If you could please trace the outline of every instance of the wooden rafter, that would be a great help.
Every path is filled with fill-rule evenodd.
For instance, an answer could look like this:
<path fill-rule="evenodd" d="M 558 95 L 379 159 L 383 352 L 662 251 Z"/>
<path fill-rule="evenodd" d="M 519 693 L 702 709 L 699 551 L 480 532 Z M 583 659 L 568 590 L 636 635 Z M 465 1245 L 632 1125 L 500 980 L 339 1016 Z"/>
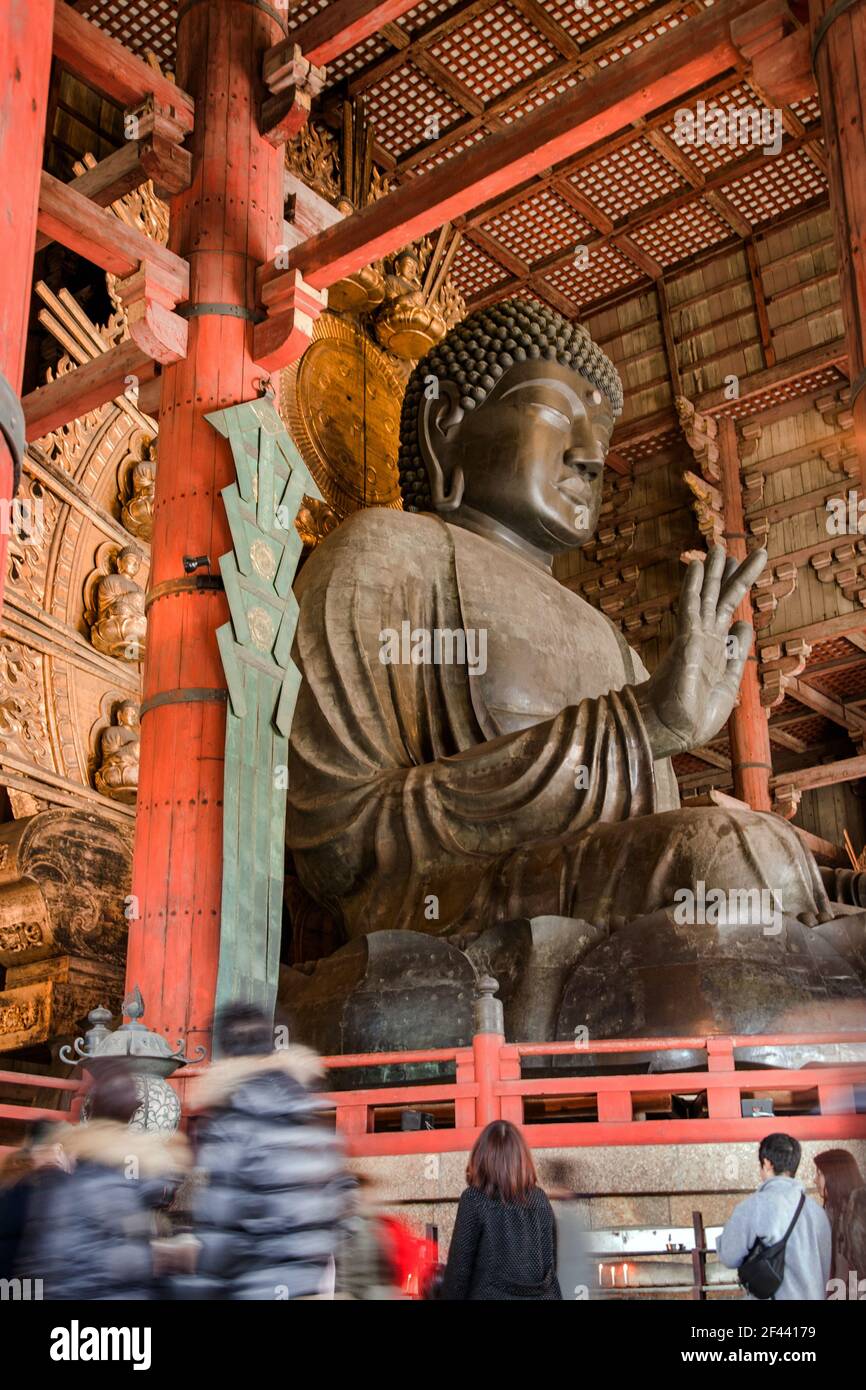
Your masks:
<path fill-rule="evenodd" d="M 749 13 L 749 0 L 722 0 L 710 10 L 678 27 L 658 42 L 645 46 L 618 62 L 614 100 L 606 74 L 579 84 L 538 110 L 424 175 L 407 182 L 391 194 L 294 250 L 290 264 L 316 289 L 324 288 L 391 250 L 397 240 L 412 240 L 575 154 L 714 78 L 737 64 L 740 56 L 730 37 L 730 22 Z M 262 277 L 264 283 L 280 272 L 269 266 Z"/>
<path fill-rule="evenodd" d="M 778 774 L 774 779 L 775 788 L 789 787 L 796 791 L 802 792 L 866 777 L 866 755 L 859 755 L 854 757 L 820 765 Z"/>
<path fill-rule="evenodd" d="M 330 63 L 387 25 L 392 24 L 413 7 L 417 0 L 334 0 L 323 9 L 290 31 L 289 36 L 267 51 L 264 60 L 264 77 L 272 92 L 278 92 L 291 81 L 291 77 L 282 78 L 291 70 L 296 46 L 310 63 L 318 67 Z"/>
<path fill-rule="evenodd" d="M 122 44 L 76 12 L 75 8 L 61 1 L 55 5 L 54 40 L 54 57 L 65 67 L 124 108 L 136 106 L 151 96 L 178 121 L 184 130 L 191 133 L 194 122 L 194 104 L 190 96 Z"/>
<path fill-rule="evenodd" d="M 128 225 L 84 196 L 72 184 L 64 184 L 43 170 L 40 189 L 38 225 L 41 232 L 114 275 L 131 276 L 145 260 L 158 269 L 167 293 L 173 294 L 175 303 L 185 300 L 189 291 L 189 269 L 186 262 L 135 228 Z"/>

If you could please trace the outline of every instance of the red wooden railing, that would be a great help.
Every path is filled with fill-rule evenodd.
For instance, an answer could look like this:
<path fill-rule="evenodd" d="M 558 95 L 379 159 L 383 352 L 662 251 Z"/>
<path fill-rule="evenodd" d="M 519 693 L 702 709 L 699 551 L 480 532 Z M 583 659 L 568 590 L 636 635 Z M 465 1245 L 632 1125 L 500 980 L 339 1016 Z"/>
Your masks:
<path fill-rule="evenodd" d="M 502 1117 L 522 1126 L 527 1141 L 533 1148 L 644 1144 L 706 1143 L 756 1139 L 775 1127 L 802 1139 L 866 1139 L 866 1113 L 857 1114 L 855 1088 L 866 1088 L 866 1062 L 745 1071 L 735 1069 L 735 1049 L 748 1047 L 866 1043 L 866 1033 L 692 1037 L 594 1041 L 578 1049 L 574 1043 L 509 1044 L 498 1034 L 478 1033 L 471 1047 L 410 1053 L 342 1055 L 323 1059 L 328 1071 L 409 1062 L 454 1061 L 455 1081 L 327 1092 L 327 1097 L 335 1106 L 337 1127 L 346 1137 L 350 1151 L 357 1156 L 459 1151 L 469 1148 L 488 1121 Z M 679 1051 L 705 1051 L 708 1071 L 613 1075 L 523 1077 L 520 1058 L 639 1053 Z M 741 1099 L 746 1096 L 798 1091 L 816 1093 L 818 1114 L 742 1118 Z M 671 1094 L 687 1096 L 706 1093 L 706 1118 L 646 1120 L 634 1116 L 634 1097 Z M 376 1122 L 389 1110 L 425 1109 L 453 1102 L 453 1126 L 425 1130 L 376 1132 Z M 594 1098 L 597 1119 L 561 1119 L 537 1123 L 524 1123 L 524 1103 L 528 1098 L 564 1099 Z"/>
<path fill-rule="evenodd" d="M 712 1036 L 594 1041 L 578 1049 L 573 1042 L 508 1044 L 498 1033 L 478 1032 L 469 1047 L 333 1056 L 322 1059 L 330 1078 L 349 1069 L 438 1062 L 454 1064 L 455 1079 L 357 1089 L 331 1089 L 324 1095 L 334 1105 L 337 1126 L 353 1155 L 393 1155 L 467 1150 L 490 1119 L 505 1118 L 522 1126 L 528 1142 L 535 1148 L 643 1144 L 707 1143 L 757 1139 L 775 1127 L 804 1140 L 866 1139 L 866 1061 L 812 1064 L 799 1068 L 736 1070 L 735 1051 L 739 1048 L 866 1043 L 866 1033 Z M 706 1053 L 707 1071 L 581 1075 L 523 1076 L 520 1060 L 531 1057 L 577 1057 L 581 1051 L 595 1056 L 686 1050 Z M 635 1100 L 671 1094 L 682 1096 L 706 1095 L 706 1114 L 696 1118 L 648 1119 L 635 1115 Z M 804 1104 L 816 1113 L 742 1118 L 743 1097 L 804 1092 Z M 525 1121 L 526 1101 L 565 1102 L 582 1098 L 594 1103 L 594 1118 L 555 1118 L 541 1122 Z M 0 1119 L 26 1123 L 40 1119 L 73 1119 L 77 1106 L 73 1095 L 73 1113 L 18 1103 L 0 1104 Z M 80 1082 L 27 1073 L 0 1072 L 0 1085 L 27 1085 L 75 1093 Z M 436 1129 L 401 1131 L 383 1128 L 399 1111 L 432 1109 L 439 1109 Z M 201 1065 L 181 1069 L 172 1078 L 186 1104 L 189 1083 L 205 1068 Z"/>
<path fill-rule="evenodd" d="M 0 1121 L 8 1121 L 25 1126 L 40 1121 L 66 1121 L 77 1119 L 82 1085 L 80 1080 L 60 1078 L 37 1073 L 0 1070 Z M 67 1109 L 51 1108 L 17 1102 L 2 1102 L 2 1088 L 11 1086 L 60 1091 L 69 1094 L 70 1104 Z M 14 1145 L 0 1145 L 0 1160 Z"/>

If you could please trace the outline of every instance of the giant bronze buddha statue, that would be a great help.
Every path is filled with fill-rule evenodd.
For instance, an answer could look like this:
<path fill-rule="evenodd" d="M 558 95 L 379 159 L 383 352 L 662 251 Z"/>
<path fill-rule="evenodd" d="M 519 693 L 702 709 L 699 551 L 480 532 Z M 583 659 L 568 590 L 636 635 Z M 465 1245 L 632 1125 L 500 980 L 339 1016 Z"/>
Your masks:
<path fill-rule="evenodd" d="M 396 964 L 411 932 L 443 938 L 442 965 L 458 954 L 509 983 L 513 1031 L 552 1029 L 566 1037 L 592 1014 L 594 1030 L 676 1031 L 670 981 L 677 962 L 697 968 L 702 979 L 730 958 L 758 962 L 747 974 L 763 1025 L 787 1006 L 789 1019 L 815 997 L 815 978 L 780 987 L 814 953 L 809 934 L 834 917 L 818 868 L 792 827 L 774 815 L 715 806 L 681 809 L 670 757 L 713 739 L 731 713 L 753 636 L 746 623 L 731 623 L 735 609 L 767 562 L 759 550 L 738 565 L 717 548 L 688 567 L 682 587 L 677 635 L 651 676 L 609 619 L 553 578 L 553 558 L 590 540 L 598 523 L 605 456 L 623 395 L 617 371 L 583 329 L 535 303 L 511 300 L 469 316 L 418 364 L 407 386 L 401 421 L 400 472 L 404 512 L 374 508 L 351 515 L 308 559 L 296 587 L 300 608 L 295 657 L 303 678 L 291 733 L 287 841 L 303 888 L 336 919 L 349 943 L 384 930 Z M 773 904 L 772 919 L 750 919 L 748 909 L 718 927 L 673 917 L 683 889 Z M 727 1020 L 728 1004 L 689 1003 L 687 974 L 675 986 L 685 1029 Z M 549 993 L 541 1010 L 525 984 L 541 958 L 556 965 L 529 990 Z M 837 969 L 846 997 L 858 994 L 849 965 Z M 321 984 L 335 968 L 325 961 L 315 969 Z M 669 984 L 648 979 L 649 960 Z M 841 956 L 821 937 L 819 955 Z"/>

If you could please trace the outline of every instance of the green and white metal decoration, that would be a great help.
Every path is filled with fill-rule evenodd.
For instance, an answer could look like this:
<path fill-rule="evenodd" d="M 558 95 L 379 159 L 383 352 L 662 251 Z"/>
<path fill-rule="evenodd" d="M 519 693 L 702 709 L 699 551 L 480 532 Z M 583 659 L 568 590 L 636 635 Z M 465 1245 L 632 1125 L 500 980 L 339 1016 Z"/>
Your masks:
<path fill-rule="evenodd" d="M 221 933 L 216 1006 L 239 1000 L 274 1009 L 278 980 L 284 872 L 288 737 L 301 676 L 290 656 L 299 611 L 291 588 L 303 546 L 294 524 L 304 493 L 317 498 L 321 495 L 269 396 L 207 415 L 208 421 L 230 442 L 238 480 L 222 491 L 234 549 L 219 559 L 231 620 L 216 631 L 228 689 L 225 765 Z"/>

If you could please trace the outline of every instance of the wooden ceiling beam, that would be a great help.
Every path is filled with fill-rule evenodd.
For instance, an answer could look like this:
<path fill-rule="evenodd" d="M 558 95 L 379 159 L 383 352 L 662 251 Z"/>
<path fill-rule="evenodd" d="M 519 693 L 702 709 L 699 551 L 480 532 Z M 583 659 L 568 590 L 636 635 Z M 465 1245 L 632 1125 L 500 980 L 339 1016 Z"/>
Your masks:
<path fill-rule="evenodd" d="M 133 341 L 126 341 L 100 355 L 84 365 L 65 373 L 24 397 L 22 402 L 26 425 L 27 441 L 38 439 L 114 399 L 123 395 L 132 376 L 140 383 L 151 381 L 159 371 L 156 363 Z"/>
<path fill-rule="evenodd" d="M 833 785 L 866 777 L 866 755 L 859 755 L 850 758 L 809 768 L 780 773 L 771 780 L 775 788 L 790 787 L 801 792 L 826 786 Z"/>
<path fill-rule="evenodd" d="M 575 62 L 580 62 L 582 55 L 580 45 L 569 35 L 538 0 L 511 0 L 512 7 L 520 12 L 531 24 L 536 29 L 543 34 L 561 55 Z"/>
<path fill-rule="evenodd" d="M 791 677 L 786 679 L 786 693 L 806 707 L 834 722 L 847 731 L 860 737 L 866 730 L 866 719 L 863 715 L 808 685 L 801 678 Z"/>
<path fill-rule="evenodd" d="M 60 64 L 124 108 L 137 106 L 152 95 L 160 106 L 167 110 L 186 132 L 191 132 L 194 124 L 194 104 L 191 97 L 99 27 L 76 12 L 68 3 L 56 3 L 55 10 L 53 52 Z"/>
<path fill-rule="evenodd" d="M 279 92 L 280 72 L 292 66 L 296 47 L 300 48 L 303 57 L 318 68 L 332 62 L 389 24 L 398 20 L 416 4 L 418 0 L 332 0 L 321 11 L 290 31 L 288 37 L 269 49 L 264 58 L 264 75 L 271 92 Z"/>
<path fill-rule="evenodd" d="M 771 722 L 768 732 L 771 742 L 801 755 L 807 751 L 808 745 L 801 739 L 774 727 Z"/>
<path fill-rule="evenodd" d="M 298 271 L 315 290 L 323 289 L 393 250 L 394 246 L 415 239 L 554 164 L 559 163 L 666 104 L 712 80 L 737 64 L 740 56 L 729 34 L 732 20 L 748 15 L 751 0 L 721 0 L 708 11 L 680 25 L 665 37 L 630 54 L 618 63 L 613 91 L 607 72 L 591 79 L 446 162 L 292 250 L 288 272 L 269 264 L 260 275 L 260 289 L 282 274 Z"/>
<path fill-rule="evenodd" d="M 40 187 L 38 225 L 39 231 L 107 271 L 122 277 L 129 277 L 146 261 L 157 270 L 167 294 L 172 295 L 175 303 L 185 300 L 189 292 L 189 267 L 184 260 L 85 197 L 70 184 L 64 184 L 43 170 Z"/>

